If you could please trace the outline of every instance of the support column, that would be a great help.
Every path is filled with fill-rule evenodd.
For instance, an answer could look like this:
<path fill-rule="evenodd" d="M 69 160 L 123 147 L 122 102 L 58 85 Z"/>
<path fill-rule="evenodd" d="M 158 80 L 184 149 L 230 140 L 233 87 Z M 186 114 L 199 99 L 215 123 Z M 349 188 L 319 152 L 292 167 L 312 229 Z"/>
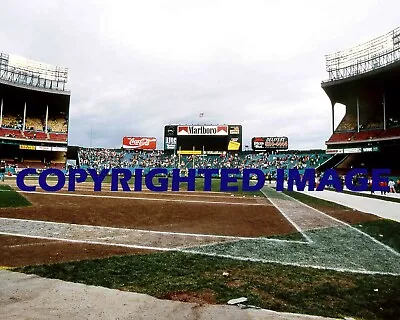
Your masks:
<path fill-rule="evenodd" d="M 359 99 L 357 96 L 357 132 L 360 132 L 360 116 L 359 103 Z"/>
<path fill-rule="evenodd" d="M 332 102 L 332 134 L 334 133 L 335 129 L 334 118 L 335 120 L 334 115 L 335 117 L 334 109 L 335 103 Z"/>
<path fill-rule="evenodd" d="M 193 164 L 192 165 L 194 170 L 195 166 L 195 154 L 194 153 L 196 152 L 193 152 Z M 195 146 L 193 146 L 193 151 L 195 151 Z"/>
<path fill-rule="evenodd" d="M 0 110 L 0 127 L 2 126 L 3 116 L 3 99 L 1 99 Z"/>
<path fill-rule="evenodd" d="M 45 127 L 45 131 L 47 134 L 48 130 L 48 104 L 46 107 L 46 112 Z"/>
<path fill-rule="evenodd" d="M 180 170 L 181 164 L 181 147 L 179 147 L 179 149 L 178 162 L 179 162 L 178 167 Z"/>
<path fill-rule="evenodd" d="M 383 94 L 383 129 L 386 130 L 386 106 L 385 91 Z"/>
<path fill-rule="evenodd" d="M 25 131 L 26 117 L 26 101 L 24 105 L 24 110 L 23 123 L 23 127 L 22 131 Z"/>

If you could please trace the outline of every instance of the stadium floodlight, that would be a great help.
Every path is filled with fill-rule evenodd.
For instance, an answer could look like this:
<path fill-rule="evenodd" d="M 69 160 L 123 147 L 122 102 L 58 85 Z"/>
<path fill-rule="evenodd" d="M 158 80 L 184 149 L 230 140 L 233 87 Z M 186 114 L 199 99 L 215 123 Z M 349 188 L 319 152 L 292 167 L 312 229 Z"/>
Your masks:
<path fill-rule="evenodd" d="M 60 90 L 65 91 L 65 85 L 68 81 L 68 69 L 64 67 L 55 66 L 31 60 L 15 55 L 9 55 L 4 53 L 0 53 L 0 80 L 4 80 L 16 83 L 22 85 L 32 86 L 45 89 Z"/>
<path fill-rule="evenodd" d="M 329 75 L 329 81 L 338 80 L 362 74 L 388 65 L 400 60 L 400 28 L 399 26 L 386 34 L 354 47 L 331 54 L 325 56 L 326 60 L 326 70 Z"/>

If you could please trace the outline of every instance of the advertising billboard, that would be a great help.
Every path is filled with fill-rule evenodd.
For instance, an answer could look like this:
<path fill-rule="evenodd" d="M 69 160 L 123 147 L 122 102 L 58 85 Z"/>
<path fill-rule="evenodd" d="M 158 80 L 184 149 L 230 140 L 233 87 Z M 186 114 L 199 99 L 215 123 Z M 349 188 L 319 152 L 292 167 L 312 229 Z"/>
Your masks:
<path fill-rule="evenodd" d="M 252 149 L 256 151 L 258 150 L 263 151 L 261 150 L 278 149 L 288 149 L 288 138 L 286 137 L 253 137 L 252 140 Z"/>
<path fill-rule="evenodd" d="M 156 138 L 152 137 L 124 137 L 122 147 L 126 149 L 147 150 L 155 150 L 156 148 Z"/>
<path fill-rule="evenodd" d="M 164 149 L 167 150 L 176 150 L 177 148 L 177 137 L 165 137 L 164 140 Z"/>
<path fill-rule="evenodd" d="M 174 152 L 178 150 L 191 152 L 195 149 L 196 153 L 200 150 L 202 154 L 210 154 L 210 152 L 215 152 L 215 154 L 220 154 L 227 151 L 241 151 L 242 145 L 242 125 L 166 125 L 164 128 L 164 151 L 169 152 Z"/>
<path fill-rule="evenodd" d="M 228 126 L 224 125 L 222 126 L 202 126 L 198 125 L 196 126 L 178 126 L 178 130 L 177 135 L 228 135 Z"/>

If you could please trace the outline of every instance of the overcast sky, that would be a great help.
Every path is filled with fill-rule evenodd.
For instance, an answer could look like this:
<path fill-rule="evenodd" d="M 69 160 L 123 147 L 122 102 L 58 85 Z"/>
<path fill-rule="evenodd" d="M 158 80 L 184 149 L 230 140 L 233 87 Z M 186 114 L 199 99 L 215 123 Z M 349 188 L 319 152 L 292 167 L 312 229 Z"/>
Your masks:
<path fill-rule="evenodd" d="M 400 1 L 341 0 L 331 1 L 220 1 L 214 0 L 114 1 L 1 0 L 0 39 L 0 51 L 47 63 L 69 67 L 69 87 L 71 91 L 69 145 L 120 147 L 123 136 L 155 136 L 158 141 L 158 148 L 163 148 L 163 127 L 167 124 L 211 123 L 216 124 L 243 124 L 243 144 L 249 144 L 252 136 L 288 136 L 290 149 L 325 148 L 325 142 L 331 134 L 331 115 L 329 99 L 321 88 L 321 81 L 327 79 L 324 55 L 350 47 L 386 33 L 400 25 Z M 343 116 L 343 108 L 337 107 L 337 117 Z M 198 118 L 202 111 L 205 117 Z"/>

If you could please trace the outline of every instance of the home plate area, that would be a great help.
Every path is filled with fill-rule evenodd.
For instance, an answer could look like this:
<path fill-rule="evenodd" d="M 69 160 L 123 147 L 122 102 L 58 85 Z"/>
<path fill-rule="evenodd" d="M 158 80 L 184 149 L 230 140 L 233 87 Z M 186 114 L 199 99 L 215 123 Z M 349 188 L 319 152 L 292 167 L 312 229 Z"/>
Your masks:
<path fill-rule="evenodd" d="M 5 236 L 12 236 L 20 238 L 33 238 L 63 242 L 128 248 L 152 251 L 178 251 L 237 259 L 360 273 L 400 275 L 400 254 L 394 250 L 349 224 L 300 202 L 291 197 L 266 186 L 262 190 L 265 197 L 239 196 L 229 194 L 205 192 L 157 193 L 94 192 L 83 186 L 72 193 L 64 191 L 49 193 L 41 191 L 34 193 L 22 193 L 33 205 L 29 207 L 8 209 L 4 208 L 0 210 L 0 235 Z M 299 236 L 294 240 L 283 236 L 297 232 Z M 11 244 L 7 249 L 22 248 Z M 26 251 L 31 250 L 27 244 Z"/>

